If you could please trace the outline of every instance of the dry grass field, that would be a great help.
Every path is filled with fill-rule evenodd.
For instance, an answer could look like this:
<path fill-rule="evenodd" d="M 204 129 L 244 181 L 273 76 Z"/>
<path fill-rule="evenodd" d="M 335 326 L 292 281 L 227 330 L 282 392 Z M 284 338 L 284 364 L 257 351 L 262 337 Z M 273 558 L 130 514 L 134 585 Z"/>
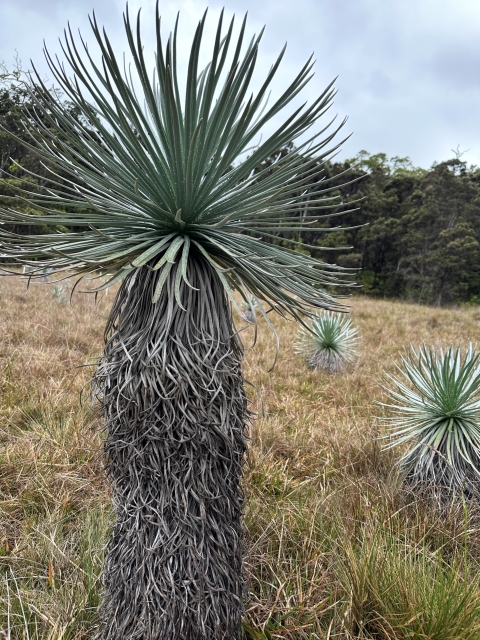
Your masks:
<path fill-rule="evenodd" d="M 385 371 L 392 371 L 397 354 L 407 345 L 480 342 L 480 308 L 474 307 L 446 310 L 355 297 L 350 300 L 353 322 L 361 328 L 360 358 L 341 375 L 310 372 L 292 349 L 298 326 L 274 317 L 281 343 L 279 358 L 273 371 L 268 372 L 275 355 L 275 340 L 262 322 L 255 348 L 247 350 L 245 368 L 252 408 L 259 416 L 253 425 L 245 478 L 247 543 L 246 558 L 249 591 L 246 598 L 245 636 L 251 640 L 275 639 L 476 640 L 480 639 L 480 516 L 466 503 L 439 514 L 432 505 L 420 502 L 399 486 L 393 470 L 398 451 L 383 451 L 376 438 L 381 430 L 381 382 Z M 53 295 L 53 284 L 31 286 L 27 294 L 24 282 L 7 277 L 0 279 L 0 638 L 53 640 L 94 638 L 103 549 L 112 516 L 101 464 L 101 423 L 90 406 L 86 388 L 92 369 L 85 366 L 102 352 L 103 329 L 114 292 L 102 293 L 95 307 L 93 295 L 76 293 L 71 306 Z M 253 328 L 243 332 L 246 347 L 252 342 Z M 78 400 L 84 387 L 83 405 Z"/>

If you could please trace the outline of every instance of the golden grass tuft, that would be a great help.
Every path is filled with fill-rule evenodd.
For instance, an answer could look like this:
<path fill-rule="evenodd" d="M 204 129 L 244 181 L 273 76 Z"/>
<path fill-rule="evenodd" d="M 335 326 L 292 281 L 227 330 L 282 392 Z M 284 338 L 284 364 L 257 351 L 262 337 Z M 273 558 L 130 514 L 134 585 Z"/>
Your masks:
<path fill-rule="evenodd" d="M 444 310 L 356 297 L 351 300 L 353 321 L 361 329 L 360 357 L 340 375 L 309 371 L 293 348 L 298 326 L 281 319 L 273 319 L 281 341 L 280 357 L 274 371 L 268 372 L 275 355 L 275 340 L 261 321 L 256 348 L 247 351 L 245 368 L 252 408 L 259 415 L 252 427 L 245 479 L 246 563 L 249 591 L 246 601 L 245 637 L 249 639 L 371 639 L 473 640 L 480 637 L 480 514 L 460 504 L 441 514 L 400 488 L 393 472 L 397 451 L 383 451 L 377 440 L 380 388 L 383 371 L 392 371 L 395 357 L 409 343 L 447 344 L 480 340 L 480 312 L 474 307 Z M 111 514 L 100 458 L 102 426 L 85 397 L 81 406 L 79 398 L 92 373 L 91 365 L 102 350 L 104 325 L 114 293 L 102 294 L 96 306 L 92 294 L 75 293 L 72 306 L 59 302 L 51 284 L 31 286 L 27 294 L 20 279 L 4 277 L 0 281 L 0 638 L 53 640 L 94 638 L 100 587 L 99 578 Z M 254 335 L 251 326 L 242 334 L 247 347 Z"/>

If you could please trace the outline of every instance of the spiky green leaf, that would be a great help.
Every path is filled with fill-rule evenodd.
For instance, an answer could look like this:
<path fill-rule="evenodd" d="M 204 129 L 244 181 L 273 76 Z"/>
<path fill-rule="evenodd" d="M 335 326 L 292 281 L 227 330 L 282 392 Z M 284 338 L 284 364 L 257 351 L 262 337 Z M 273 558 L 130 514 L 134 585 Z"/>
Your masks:
<path fill-rule="evenodd" d="M 191 47 L 185 88 L 182 93 L 177 71 L 177 32 L 164 44 L 157 7 L 156 22 L 157 52 L 153 79 L 144 57 L 139 15 L 135 26 L 126 11 L 124 21 L 133 68 L 126 72 L 106 34 L 92 17 L 91 27 L 103 61 L 100 66 L 82 38 L 79 43 L 68 28 L 62 45 L 66 66 L 45 53 L 53 76 L 66 97 L 78 110 L 82 119 L 75 119 L 35 71 L 28 88 L 38 111 L 30 148 L 50 167 L 50 184 L 38 193 L 25 188 L 20 196 L 41 211 L 39 217 L 10 208 L 0 210 L 0 240 L 4 256 L 59 272 L 64 270 L 80 276 L 104 274 L 111 284 L 144 265 L 164 269 L 154 297 L 158 298 L 173 260 L 183 262 L 178 277 L 185 279 L 187 261 L 192 251 L 204 256 L 215 267 L 229 295 L 240 289 L 244 300 L 253 296 L 296 318 L 314 308 L 337 308 L 341 306 L 323 289 L 330 284 L 352 284 L 349 270 L 327 264 L 272 241 L 279 232 L 294 239 L 321 219 L 338 213 L 339 199 L 330 197 L 324 182 L 313 182 L 322 170 L 322 163 L 339 145 L 327 149 L 343 123 L 323 136 L 326 128 L 312 134 L 311 130 L 330 107 L 334 95 L 333 82 L 310 106 L 304 105 L 278 119 L 312 76 L 313 63 L 310 59 L 278 98 L 269 107 L 266 98 L 283 56 L 283 49 L 257 93 L 248 97 L 262 33 L 243 50 L 245 19 L 235 40 L 233 19 L 223 36 L 223 13 L 219 22 L 209 65 L 199 73 L 198 66 L 206 16 L 199 23 Z M 80 230 L 56 234 L 16 235 L 8 231 L 10 225 L 43 226 L 48 223 Z M 268 157 L 295 140 L 301 140 L 288 153 L 259 174 L 253 171 Z M 277 125 L 273 133 L 255 146 L 260 130 L 275 117 Z M 308 201 L 303 195 L 308 186 Z"/>

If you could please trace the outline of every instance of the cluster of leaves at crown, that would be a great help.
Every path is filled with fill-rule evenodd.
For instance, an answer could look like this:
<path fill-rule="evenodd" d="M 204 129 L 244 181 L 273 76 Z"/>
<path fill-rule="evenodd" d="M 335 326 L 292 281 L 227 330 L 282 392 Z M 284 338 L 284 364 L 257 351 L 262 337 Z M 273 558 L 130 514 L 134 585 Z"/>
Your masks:
<path fill-rule="evenodd" d="M 408 350 L 397 367 L 398 375 L 388 375 L 392 387 L 383 387 L 390 397 L 391 403 L 380 403 L 394 414 L 384 419 L 391 430 L 386 437 L 392 439 L 386 448 L 402 444 L 409 445 L 399 463 L 404 474 L 408 474 L 413 481 L 422 484 L 443 485 L 451 488 L 474 487 L 480 479 L 480 355 L 470 342 L 463 357 L 460 346 L 437 350 L 424 344 L 418 351 L 413 347 Z"/>
<path fill-rule="evenodd" d="M 358 354 L 356 348 L 358 341 L 358 327 L 353 327 L 351 317 L 333 312 L 323 312 L 312 319 L 309 327 L 302 327 L 299 332 L 298 340 L 295 345 L 296 351 L 304 356 L 309 366 L 316 370 L 325 370 L 336 372 L 344 370 L 348 362 L 352 362 Z"/>
<path fill-rule="evenodd" d="M 326 149 L 342 124 L 319 138 L 331 126 L 331 122 L 319 132 L 304 135 L 330 107 L 335 92 L 331 84 L 310 106 L 303 105 L 287 117 L 267 139 L 257 142 L 262 128 L 295 98 L 312 76 L 311 58 L 278 99 L 269 105 L 267 92 L 285 51 L 276 60 L 256 95 L 247 96 L 262 33 L 244 47 L 245 19 L 235 39 L 233 19 L 224 32 L 220 16 L 210 64 L 201 71 L 198 67 L 205 15 L 197 27 L 190 53 L 185 91 L 181 94 L 177 72 L 177 25 L 165 45 L 162 39 L 157 5 L 155 71 L 152 78 L 147 68 L 140 32 L 140 13 L 134 26 L 126 12 L 124 19 L 133 69 L 122 69 L 106 34 L 99 29 L 94 15 L 90 22 L 103 62 L 98 66 L 81 35 L 79 47 L 69 27 L 61 46 L 74 79 L 60 62 L 44 50 L 55 80 L 68 100 L 80 111 L 80 120 L 73 118 L 53 91 L 49 91 L 35 70 L 29 84 L 30 95 L 37 105 L 31 148 L 47 162 L 52 180 L 42 193 L 26 190 L 20 195 L 44 215 L 31 215 L 11 208 L 0 211 L 2 254 L 58 272 L 65 269 L 82 277 L 109 276 L 105 288 L 145 265 L 161 272 L 153 300 L 158 299 L 173 264 L 178 263 L 176 295 L 182 278 L 185 282 L 189 252 L 194 251 L 214 266 L 229 296 L 238 289 L 244 297 L 274 301 L 276 310 L 299 317 L 311 305 L 317 308 L 334 308 L 340 305 L 319 289 L 328 283 L 350 282 L 349 272 L 267 240 L 278 234 L 297 234 L 322 217 L 338 213 L 339 200 L 318 180 L 318 189 L 305 195 L 305 188 L 322 170 L 322 161 L 340 145 Z M 37 225 L 65 225 L 81 231 L 38 235 L 14 235 L 4 225 Z M 259 173 L 255 171 L 265 159 L 301 136 L 303 140 L 280 160 Z"/>

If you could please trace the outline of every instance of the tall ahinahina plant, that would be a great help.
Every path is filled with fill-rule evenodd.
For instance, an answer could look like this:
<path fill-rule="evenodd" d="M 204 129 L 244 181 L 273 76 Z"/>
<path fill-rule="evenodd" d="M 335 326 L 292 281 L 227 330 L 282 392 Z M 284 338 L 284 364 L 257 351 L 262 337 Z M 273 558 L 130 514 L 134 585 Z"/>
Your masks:
<path fill-rule="evenodd" d="M 247 94 L 257 57 L 260 35 L 244 46 L 245 19 L 235 39 L 231 22 L 223 36 L 220 17 L 210 62 L 204 70 L 197 69 L 205 17 L 198 25 L 191 48 L 185 90 L 181 92 L 177 76 L 177 28 L 164 46 L 157 10 L 155 70 L 153 76 L 144 59 L 139 22 L 133 30 L 127 12 L 125 26 L 133 63 L 127 70 L 94 19 L 90 22 L 103 59 L 98 65 L 88 48 L 68 31 L 62 48 L 71 73 L 45 51 L 54 77 L 68 99 L 79 109 L 86 126 L 75 120 L 36 74 L 30 90 L 40 116 L 32 145 L 51 169 L 51 183 L 43 192 L 22 194 L 42 213 L 41 217 L 10 209 L 1 212 L 0 237 L 4 254 L 39 267 L 90 278 L 108 275 L 100 288 L 121 282 L 106 328 L 104 353 L 94 377 L 94 388 L 106 416 L 105 459 L 113 493 L 116 521 L 105 556 L 102 632 L 104 639 L 235 639 L 241 637 L 242 575 L 241 479 L 248 415 L 241 365 L 244 350 L 232 323 L 233 290 L 246 300 L 255 299 L 264 318 L 268 307 L 297 318 L 315 308 L 335 308 L 339 306 L 322 287 L 339 282 L 338 269 L 268 240 L 278 231 L 297 233 L 340 203 L 320 192 L 303 197 L 304 189 L 321 170 L 321 160 L 335 133 L 304 135 L 330 107 L 334 93 L 331 84 L 313 104 L 299 107 L 281 121 L 277 116 L 310 80 L 313 62 L 309 61 L 280 97 L 268 105 L 266 93 L 281 61 L 282 52 L 255 96 Z M 42 225 L 46 223 L 76 229 L 60 233 L 18 236 L 8 232 L 8 225 Z M 259 174 L 253 171 L 265 158 L 302 135 L 301 141 L 276 165 Z M 276 116 L 275 132 L 258 144 L 258 133 Z M 54 127 L 64 132 L 56 139 Z"/>

